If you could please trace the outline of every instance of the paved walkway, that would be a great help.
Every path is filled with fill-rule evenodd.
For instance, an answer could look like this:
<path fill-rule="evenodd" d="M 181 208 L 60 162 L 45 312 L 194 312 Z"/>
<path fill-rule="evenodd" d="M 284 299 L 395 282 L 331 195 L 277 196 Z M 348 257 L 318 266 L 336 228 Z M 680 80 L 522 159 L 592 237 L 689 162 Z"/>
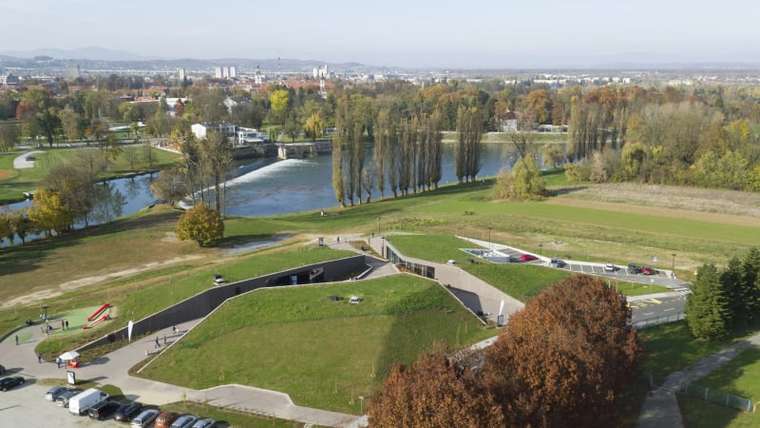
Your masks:
<path fill-rule="evenodd" d="M 45 153 L 41 151 L 30 151 L 22 154 L 14 159 L 13 164 L 13 169 L 26 169 L 33 168 L 35 164 L 35 160 L 30 160 L 29 157 L 35 154 L 40 153 Z"/>
<path fill-rule="evenodd" d="M 475 313 L 483 313 L 488 320 L 496 321 L 496 316 L 503 313 L 505 323 L 512 314 L 516 313 L 524 307 L 523 303 L 486 282 L 455 265 L 442 264 L 406 256 L 401 253 L 396 249 L 397 253 L 409 262 L 430 266 L 435 269 L 435 279 L 447 286 L 454 295 L 466 306 Z M 376 252 L 381 253 L 384 247 L 390 245 L 387 241 L 380 237 L 374 237 L 369 240 L 370 245 Z"/>
<path fill-rule="evenodd" d="M 760 347 L 760 332 L 748 338 L 740 340 L 718 352 L 704 358 L 683 370 L 670 374 L 661 386 L 649 394 L 642 407 L 638 423 L 639 428 L 677 428 L 684 427 L 677 399 L 675 394 L 683 384 L 688 384 L 706 376 L 713 371 L 719 368 L 733 359 L 742 351 L 751 346 Z"/>

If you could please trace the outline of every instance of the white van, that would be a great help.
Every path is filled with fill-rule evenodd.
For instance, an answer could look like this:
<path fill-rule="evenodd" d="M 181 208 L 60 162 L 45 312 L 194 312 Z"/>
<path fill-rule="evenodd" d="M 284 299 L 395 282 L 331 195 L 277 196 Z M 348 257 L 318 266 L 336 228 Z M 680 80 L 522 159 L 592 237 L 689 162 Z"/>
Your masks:
<path fill-rule="evenodd" d="M 103 401 L 109 398 L 108 394 L 95 388 L 90 388 L 76 395 L 69 400 L 69 410 L 72 414 L 81 415 L 85 414 L 90 408 Z"/>

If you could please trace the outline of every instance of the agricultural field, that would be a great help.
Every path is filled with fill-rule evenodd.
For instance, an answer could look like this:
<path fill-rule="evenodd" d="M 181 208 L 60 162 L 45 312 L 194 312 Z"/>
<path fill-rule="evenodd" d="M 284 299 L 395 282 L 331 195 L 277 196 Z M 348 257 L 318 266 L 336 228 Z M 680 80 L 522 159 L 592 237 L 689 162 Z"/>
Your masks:
<path fill-rule="evenodd" d="M 13 160 L 24 152 L 18 152 L 0 153 L 0 203 L 3 203 L 23 199 L 23 192 L 34 190 L 38 182 L 42 180 L 53 166 L 63 162 L 72 161 L 82 150 L 99 150 L 95 148 L 79 148 L 75 149 L 46 149 L 34 155 L 36 159 L 34 168 L 17 170 L 13 168 Z M 110 178 L 151 169 L 160 169 L 175 163 L 179 156 L 162 150 L 150 149 L 154 160 L 152 168 L 144 158 L 142 145 L 123 146 L 121 151 L 100 178 Z M 130 165 L 130 159 L 133 159 L 133 165 Z"/>
<path fill-rule="evenodd" d="M 495 334 L 494 330 L 485 328 L 438 284 L 422 278 L 403 274 L 366 281 L 327 285 L 314 285 L 274 289 L 261 289 L 230 301 L 187 335 L 184 339 L 145 368 L 141 376 L 198 389 L 233 382 L 289 393 L 298 405 L 355 413 L 360 411 L 359 395 L 367 397 L 379 387 L 393 364 L 410 362 L 437 342 L 460 348 Z M 360 304 L 348 304 L 350 295 L 363 298 Z M 198 361 L 213 361 L 213 364 L 198 364 Z"/>

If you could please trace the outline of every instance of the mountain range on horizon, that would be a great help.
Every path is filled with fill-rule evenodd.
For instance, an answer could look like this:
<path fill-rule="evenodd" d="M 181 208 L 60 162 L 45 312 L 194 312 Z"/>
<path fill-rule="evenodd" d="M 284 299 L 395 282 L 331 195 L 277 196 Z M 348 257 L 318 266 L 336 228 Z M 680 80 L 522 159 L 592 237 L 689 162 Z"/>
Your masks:
<path fill-rule="evenodd" d="M 665 69 L 669 70 L 682 69 L 745 69 L 760 70 L 760 61 L 693 61 L 664 54 L 642 52 L 601 55 L 569 56 L 559 56 L 553 58 L 554 63 L 549 66 L 536 66 L 541 62 L 541 58 L 531 55 L 523 55 L 505 56 L 505 61 L 513 62 L 513 66 L 495 67 L 447 67 L 443 66 L 429 67 L 396 67 L 392 65 L 368 65 L 357 62 L 334 62 L 311 59 L 283 58 L 170 58 L 142 55 L 127 51 L 93 46 L 72 49 L 44 48 L 25 50 L 0 50 L 0 66 L 4 62 L 28 62 L 36 58 L 47 57 L 66 63 L 80 61 L 86 63 L 141 63 L 167 67 L 209 68 L 215 65 L 234 64 L 245 68 L 254 69 L 258 66 L 270 70 L 309 70 L 313 67 L 325 64 L 339 70 L 357 69 L 441 70 L 464 71 L 477 71 L 551 69 Z"/>

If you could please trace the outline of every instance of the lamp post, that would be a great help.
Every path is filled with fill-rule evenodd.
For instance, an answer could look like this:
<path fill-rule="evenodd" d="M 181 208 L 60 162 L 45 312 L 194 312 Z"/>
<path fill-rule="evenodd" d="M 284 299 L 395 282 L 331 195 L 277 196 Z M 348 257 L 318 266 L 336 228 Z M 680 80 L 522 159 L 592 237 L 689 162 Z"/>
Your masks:
<path fill-rule="evenodd" d="M 676 253 L 673 253 L 672 256 L 672 267 L 671 271 L 674 272 L 675 268 L 675 263 Z"/>
<path fill-rule="evenodd" d="M 492 228 L 490 225 L 488 228 L 488 233 L 489 231 L 488 237 L 490 252 L 493 253 L 493 245 L 491 237 L 492 232 Z"/>

